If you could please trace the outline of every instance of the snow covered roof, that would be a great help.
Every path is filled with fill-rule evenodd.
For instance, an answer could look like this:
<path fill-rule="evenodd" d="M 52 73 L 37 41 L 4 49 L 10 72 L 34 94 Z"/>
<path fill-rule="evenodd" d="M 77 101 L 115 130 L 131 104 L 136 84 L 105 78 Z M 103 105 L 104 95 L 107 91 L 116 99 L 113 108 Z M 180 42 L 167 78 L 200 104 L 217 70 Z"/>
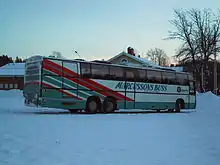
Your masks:
<path fill-rule="evenodd" d="M 24 76 L 25 67 L 25 63 L 10 63 L 5 65 L 1 67 L 0 68 L 0 76 Z"/>
<path fill-rule="evenodd" d="M 153 63 L 145 58 L 140 57 L 136 56 L 134 56 L 123 51 L 124 52 L 122 52 L 119 54 L 109 59 L 108 62 L 110 62 L 115 59 L 116 59 L 121 56 L 124 55 L 135 60 L 135 61 L 139 61 L 138 62 L 149 67 L 160 69 L 167 69 L 176 71 L 182 71 L 183 69 L 181 70 L 181 68 L 171 67 L 165 67 L 157 65 Z"/>
<path fill-rule="evenodd" d="M 177 72 L 183 72 L 183 67 L 181 66 L 177 66 L 179 67 L 168 67 L 176 71 Z"/>
<path fill-rule="evenodd" d="M 146 59 L 139 57 L 131 55 L 123 51 L 124 52 L 122 52 L 115 56 L 109 59 L 108 61 L 111 61 L 123 55 L 128 56 L 128 57 L 133 59 L 143 64 L 151 65 L 155 65 L 153 63 Z"/>

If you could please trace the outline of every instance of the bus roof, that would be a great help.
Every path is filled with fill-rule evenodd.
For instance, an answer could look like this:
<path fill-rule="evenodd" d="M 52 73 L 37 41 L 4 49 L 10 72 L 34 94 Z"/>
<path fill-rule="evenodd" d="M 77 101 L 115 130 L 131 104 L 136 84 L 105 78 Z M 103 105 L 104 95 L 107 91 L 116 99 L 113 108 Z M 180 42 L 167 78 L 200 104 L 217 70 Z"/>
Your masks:
<path fill-rule="evenodd" d="M 103 61 L 96 60 L 92 61 L 87 61 L 83 59 L 72 59 L 74 60 L 68 59 L 63 59 L 59 58 L 49 57 L 38 55 L 34 56 L 30 56 L 32 57 L 28 58 L 26 62 L 36 61 L 40 61 L 44 59 L 47 59 L 56 60 L 70 62 L 87 63 L 96 64 L 115 66 L 119 67 L 128 68 L 143 69 L 154 70 L 168 72 L 173 72 L 185 74 L 189 74 L 191 73 L 185 72 L 177 71 L 173 69 L 152 67 L 140 66 L 123 65 L 121 64 L 115 64 Z"/>

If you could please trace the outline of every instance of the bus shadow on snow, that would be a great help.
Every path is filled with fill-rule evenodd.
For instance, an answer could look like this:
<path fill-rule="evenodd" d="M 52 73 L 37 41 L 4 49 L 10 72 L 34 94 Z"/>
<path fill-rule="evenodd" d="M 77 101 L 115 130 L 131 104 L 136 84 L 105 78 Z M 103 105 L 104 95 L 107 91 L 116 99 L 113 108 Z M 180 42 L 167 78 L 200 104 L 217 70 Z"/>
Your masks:
<path fill-rule="evenodd" d="M 100 116 L 100 114 L 104 115 L 111 114 L 170 114 L 187 113 L 191 113 L 195 111 L 190 111 L 188 110 L 179 112 L 175 112 L 161 111 L 160 112 L 147 110 L 145 111 L 118 111 L 110 113 L 94 113 L 80 112 L 72 113 L 68 111 L 44 111 L 28 112 L 17 112 L 15 113 L 22 114 L 27 114 L 44 115 L 95 115 L 99 114 Z"/>

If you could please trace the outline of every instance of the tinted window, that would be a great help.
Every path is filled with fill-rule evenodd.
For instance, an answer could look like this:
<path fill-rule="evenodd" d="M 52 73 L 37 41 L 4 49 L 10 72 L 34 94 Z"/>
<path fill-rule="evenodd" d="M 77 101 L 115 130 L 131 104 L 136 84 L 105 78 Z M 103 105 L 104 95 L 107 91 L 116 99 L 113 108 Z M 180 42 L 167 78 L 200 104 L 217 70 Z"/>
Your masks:
<path fill-rule="evenodd" d="M 147 80 L 146 73 L 146 71 L 141 69 L 138 69 L 137 72 L 137 81 L 143 82 Z"/>
<path fill-rule="evenodd" d="M 62 73 L 64 77 L 78 77 L 79 76 L 78 73 L 77 63 L 73 62 L 65 62 L 64 60 L 63 65 L 63 73 Z M 68 70 L 65 69 L 66 67 L 67 69 Z"/>
<path fill-rule="evenodd" d="M 110 79 L 117 80 L 123 80 L 124 79 L 124 75 L 123 68 L 119 67 L 111 66 L 110 69 Z"/>
<path fill-rule="evenodd" d="M 155 83 L 161 83 L 161 72 L 160 71 L 148 70 L 147 71 L 147 76 L 148 82 Z"/>
<path fill-rule="evenodd" d="M 176 73 L 177 83 L 180 85 L 188 85 L 188 78 L 187 74 Z"/>
<path fill-rule="evenodd" d="M 92 65 L 85 63 L 81 63 L 81 76 L 84 77 L 88 77 L 86 78 L 91 77 L 91 67 L 90 66 Z"/>
<path fill-rule="evenodd" d="M 93 78 L 97 78 L 104 79 L 108 77 L 109 73 L 109 67 L 105 65 L 93 64 L 92 63 L 91 70 L 92 76 Z"/>
<path fill-rule="evenodd" d="M 129 81 L 135 81 L 135 70 L 131 69 L 126 69 L 125 74 L 126 72 L 126 80 Z"/>
<path fill-rule="evenodd" d="M 167 84 L 176 84 L 176 76 L 175 72 L 163 72 L 162 75 L 162 83 Z"/>

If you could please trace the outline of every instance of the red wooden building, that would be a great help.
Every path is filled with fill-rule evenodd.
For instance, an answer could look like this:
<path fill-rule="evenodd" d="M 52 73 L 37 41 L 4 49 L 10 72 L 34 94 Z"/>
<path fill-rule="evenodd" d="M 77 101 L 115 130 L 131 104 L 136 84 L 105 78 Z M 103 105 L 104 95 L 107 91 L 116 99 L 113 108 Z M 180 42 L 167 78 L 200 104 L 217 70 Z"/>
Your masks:
<path fill-rule="evenodd" d="M 0 90 L 18 89 L 23 89 L 24 83 L 24 79 L 25 63 L 10 63 L 5 65 L 1 67 L 0 68 Z"/>

